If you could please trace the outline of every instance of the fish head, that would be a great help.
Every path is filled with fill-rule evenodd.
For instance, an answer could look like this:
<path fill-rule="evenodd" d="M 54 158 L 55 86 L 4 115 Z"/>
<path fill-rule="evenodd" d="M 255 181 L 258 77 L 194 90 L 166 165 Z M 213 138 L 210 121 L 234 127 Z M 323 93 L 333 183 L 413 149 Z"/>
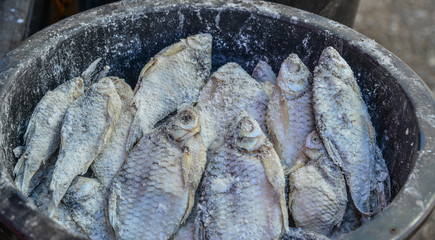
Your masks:
<path fill-rule="evenodd" d="M 186 41 L 188 46 L 196 50 L 200 51 L 204 51 L 208 52 L 211 51 L 212 45 L 212 36 L 209 34 L 199 34 L 192 36 L 188 37 Z"/>
<path fill-rule="evenodd" d="M 324 148 L 323 143 L 321 139 L 316 130 L 314 130 L 306 137 L 305 144 L 305 153 L 310 160 L 318 159 L 323 153 Z"/>
<path fill-rule="evenodd" d="M 117 94 L 115 86 L 110 77 L 105 77 L 103 78 L 102 78 L 96 83 L 91 86 L 88 91 L 90 91 L 103 95 L 111 96 L 109 95 Z"/>
<path fill-rule="evenodd" d="M 348 76 L 353 76 L 353 73 L 351 69 L 346 62 L 340 55 L 333 47 L 329 46 L 322 53 L 319 59 L 319 63 L 317 67 L 316 68 L 315 72 L 321 71 L 330 72 L 335 77 L 339 80 L 341 80 L 347 82 L 346 80 Z"/>
<path fill-rule="evenodd" d="M 255 155 L 259 150 L 266 142 L 266 138 L 256 120 L 249 116 L 242 116 L 236 124 L 234 131 L 234 144 L 236 148 L 243 152 L 251 155 Z"/>
<path fill-rule="evenodd" d="M 199 115 L 196 109 L 192 107 L 187 107 L 174 116 L 171 120 L 166 127 L 166 131 L 168 135 L 173 141 L 178 142 L 182 142 L 188 139 L 196 134 L 200 131 Z"/>
<path fill-rule="evenodd" d="M 302 95 L 310 87 L 312 80 L 312 75 L 308 69 L 296 54 L 290 54 L 288 58 L 282 63 L 277 79 L 277 86 L 284 94 L 287 98 L 291 99 L 296 98 Z"/>

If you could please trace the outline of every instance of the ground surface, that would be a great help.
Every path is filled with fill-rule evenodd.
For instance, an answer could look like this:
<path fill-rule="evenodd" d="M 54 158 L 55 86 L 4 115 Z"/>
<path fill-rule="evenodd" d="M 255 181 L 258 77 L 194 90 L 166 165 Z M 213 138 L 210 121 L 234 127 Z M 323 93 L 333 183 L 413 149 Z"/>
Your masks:
<path fill-rule="evenodd" d="M 431 0 L 361 0 L 357 14 L 354 28 L 358 31 L 375 40 L 393 53 L 401 59 L 415 71 L 426 83 L 435 94 L 435 1 Z"/>

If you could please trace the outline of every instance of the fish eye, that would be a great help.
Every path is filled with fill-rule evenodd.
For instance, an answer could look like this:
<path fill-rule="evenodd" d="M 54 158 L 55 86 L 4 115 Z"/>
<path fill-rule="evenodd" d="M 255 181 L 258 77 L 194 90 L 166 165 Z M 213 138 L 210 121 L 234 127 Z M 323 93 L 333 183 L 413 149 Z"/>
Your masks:
<path fill-rule="evenodd" d="M 183 124 L 188 124 L 192 121 L 193 117 L 191 113 L 187 111 L 186 111 L 184 112 L 183 112 L 180 118 Z"/>

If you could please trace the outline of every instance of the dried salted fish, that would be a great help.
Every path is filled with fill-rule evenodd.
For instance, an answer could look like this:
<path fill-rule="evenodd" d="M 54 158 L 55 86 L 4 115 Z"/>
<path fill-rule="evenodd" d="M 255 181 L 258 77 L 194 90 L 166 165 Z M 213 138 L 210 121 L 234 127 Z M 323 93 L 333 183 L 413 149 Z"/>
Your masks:
<path fill-rule="evenodd" d="M 328 47 L 322 53 L 314 73 L 313 92 L 314 112 L 318 130 L 327 151 L 332 160 L 343 170 L 353 203 L 359 212 L 367 217 L 382 210 L 386 205 L 390 197 L 390 178 L 382 154 L 376 143 L 376 134 L 368 113 L 367 107 L 364 102 L 352 71 L 348 65 L 335 49 Z"/>
<path fill-rule="evenodd" d="M 252 77 L 261 83 L 262 87 L 269 97 L 271 97 L 274 88 L 276 83 L 276 75 L 273 71 L 270 65 L 269 65 L 265 62 L 261 60 L 260 60 L 255 67 L 252 74 Z"/>
<path fill-rule="evenodd" d="M 278 157 L 271 144 L 266 138 L 257 122 L 243 112 L 227 133 L 224 144 L 212 152 L 212 157 L 207 166 L 202 184 L 202 190 L 198 205 L 197 239 L 277 239 L 288 229 L 288 219 L 284 189 L 285 185 L 284 174 Z"/>
<path fill-rule="evenodd" d="M 203 138 L 204 144 L 207 148 L 216 140 L 221 133 L 226 132 L 226 127 L 240 112 L 244 110 L 258 122 L 264 131 L 266 128 L 266 111 L 268 99 L 267 95 L 262 89 L 261 85 L 247 73 L 236 63 L 227 63 L 216 71 L 203 89 L 199 98 L 197 107 L 200 114 L 200 118 L 202 129 L 201 134 Z"/>
<path fill-rule="evenodd" d="M 24 137 L 25 145 L 25 150 L 19 159 L 14 169 L 14 173 L 16 177 L 15 182 L 16 186 L 27 196 L 31 193 L 30 183 L 34 175 L 38 170 L 50 157 L 59 147 L 61 124 L 67 109 L 73 101 L 82 95 L 84 90 L 83 80 L 80 78 L 75 78 L 62 84 L 52 91 L 48 91 L 36 106 L 28 125 Z"/>
<path fill-rule="evenodd" d="M 289 196 L 289 209 L 297 227 L 327 236 L 330 236 L 333 228 L 341 224 L 344 215 L 347 203 L 346 183 L 340 168 L 329 158 L 321 140 L 316 131 L 313 131 L 307 136 L 303 150 L 295 162 L 294 166 L 290 169 L 289 180 L 290 191 Z"/>
<path fill-rule="evenodd" d="M 132 106 L 136 111 L 129 133 L 126 146 L 129 151 L 139 139 L 153 129 L 154 125 L 171 113 L 175 111 L 184 103 L 195 102 L 199 95 L 199 91 L 204 84 L 210 73 L 211 63 L 211 56 L 212 38 L 210 34 L 198 34 L 182 40 L 164 49 L 154 57 L 145 65 L 140 74 L 139 79 L 134 91 L 135 95 L 133 99 Z"/>
<path fill-rule="evenodd" d="M 112 184 L 108 207 L 110 222 L 115 231 L 118 239 L 167 239 L 175 233 L 181 224 L 188 217 L 194 202 L 195 193 L 205 166 L 206 158 L 206 151 L 199 133 L 201 128 L 197 111 L 191 107 L 187 107 L 161 126 L 139 140 L 129 154 L 123 166 Z"/>
<path fill-rule="evenodd" d="M 133 97 L 133 92 L 130 86 L 122 79 L 115 77 L 110 77 L 115 86 L 117 92 L 120 97 L 122 104 L 119 118 L 105 147 L 100 154 L 91 165 L 92 171 L 101 184 L 105 192 L 108 190 L 113 179 L 121 167 L 126 157 L 127 153 L 125 149 L 126 140 L 129 128 L 133 118 L 133 113 L 130 108 L 130 104 Z"/>
<path fill-rule="evenodd" d="M 89 88 L 84 95 L 79 98 L 70 105 L 65 116 L 61 131 L 61 141 L 59 153 L 50 186 L 50 188 L 53 192 L 53 198 L 49 209 L 50 215 L 53 214 L 57 206 L 69 187 L 74 178 L 78 175 L 86 173 L 89 167 L 104 147 L 108 140 L 120 113 L 121 105 L 121 101 L 113 83 L 110 78 L 103 78 Z"/>
<path fill-rule="evenodd" d="M 277 83 L 268 105 L 267 118 L 267 122 L 270 138 L 281 160 L 282 165 L 286 173 L 292 167 L 294 162 L 299 155 L 303 147 L 306 138 L 309 133 L 314 130 L 315 124 L 312 106 L 312 93 L 311 91 L 312 75 L 308 69 L 299 58 L 296 54 L 291 54 L 282 64 L 277 79 Z"/>
<path fill-rule="evenodd" d="M 288 232 L 287 232 L 283 235 L 282 240 L 329 240 L 331 239 L 323 235 L 313 232 L 304 230 L 300 228 L 290 228 Z"/>
<path fill-rule="evenodd" d="M 104 211 L 105 198 L 104 191 L 97 179 L 85 177 L 77 176 L 72 183 L 70 187 L 62 200 L 69 209 L 72 218 L 81 228 L 88 237 L 93 240 L 106 240 L 115 239 L 113 232 L 109 224 L 106 220 L 106 217 Z"/>

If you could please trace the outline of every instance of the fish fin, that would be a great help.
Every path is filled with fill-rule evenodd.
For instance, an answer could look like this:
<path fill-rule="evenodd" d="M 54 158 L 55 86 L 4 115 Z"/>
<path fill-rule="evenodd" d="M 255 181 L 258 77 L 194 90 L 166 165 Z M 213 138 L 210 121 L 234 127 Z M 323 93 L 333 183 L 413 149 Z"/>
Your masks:
<path fill-rule="evenodd" d="M 281 92 L 280 103 L 280 113 L 282 121 L 284 125 L 284 131 L 286 136 L 288 135 L 289 131 L 290 124 L 289 109 L 287 103 L 285 99 L 282 95 L 282 93 Z"/>
<path fill-rule="evenodd" d="M 136 116 L 134 118 L 130 126 L 129 131 L 125 145 L 125 151 L 129 153 L 140 140 L 143 136 L 143 130 Z"/>
<path fill-rule="evenodd" d="M 101 57 L 98 58 L 92 62 L 86 70 L 82 72 L 80 76 L 83 80 L 85 84 L 85 86 L 90 86 L 92 81 L 92 76 L 97 72 L 95 72 L 97 67 L 99 63 L 102 59 Z"/>
<path fill-rule="evenodd" d="M 117 233 L 117 211 L 116 213 L 117 206 L 118 194 L 115 192 L 117 191 L 115 183 L 113 183 L 108 196 L 107 199 L 106 211 L 107 221 L 110 225 L 115 233 L 116 231 Z"/>
<path fill-rule="evenodd" d="M 28 155 L 24 154 L 19 158 L 19 159 L 14 168 L 13 172 L 14 176 L 18 176 L 23 174 L 24 172 L 25 165 L 26 159 L 28 157 L 24 157 Z"/>
<path fill-rule="evenodd" d="M 187 147 L 184 147 L 183 150 L 183 157 L 181 162 L 181 166 L 183 179 L 184 187 L 190 187 L 189 173 L 191 168 L 192 160 L 192 156 Z"/>
<path fill-rule="evenodd" d="M 284 173 L 278 156 L 268 149 L 264 153 L 271 153 L 276 156 L 270 156 L 270 154 L 265 154 L 265 156 L 260 153 L 261 160 L 267 180 L 269 182 L 279 198 L 282 217 L 283 229 L 285 231 L 288 227 L 288 214 L 286 206 L 286 201 L 284 192 L 285 188 L 285 181 L 279 181 L 281 175 L 284 180 Z M 272 148 L 272 146 L 268 146 L 268 148 Z"/>
<path fill-rule="evenodd" d="M 28 168 L 30 167 L 27 167 L 28 162 L 27 161 L 24 172 L 23 173 L 22 185 L 21 190 L 25 196 L 29 196 L 30 194 L 30 184 L 33 177 L 36 172 L 39 168 L 35 171 Z"/>
<path fill-rule="evenodd" d="M 189 216 L 194 205 L 195 195 L 195 193 L 190 187 L 189 191 L 187 205 L 186 210 L 184 214 L 180 223 L 180 225 L 184 223 L 187 219 Z"/>
<path fill-rule="evenodd" d="M 333 142 L 328 138 L 321 135 L 322 141 L 327 152 L 333 163 L 341 169 L 344 170 L 344 167 L 343 162 L 339 153 L 338 150 Z"/>
<path fill-rule="evenodd" d="M 27 142 L 28 144 L 28 140 L 33 136 L 36 129 L 36 125 L 37 123 L 35 119 L 31 118 L 29 122 L 25 132 L 23 138 L 26 144 Z M 36 108 L 35 108 L 34 112 L 35 112 Z"/>

